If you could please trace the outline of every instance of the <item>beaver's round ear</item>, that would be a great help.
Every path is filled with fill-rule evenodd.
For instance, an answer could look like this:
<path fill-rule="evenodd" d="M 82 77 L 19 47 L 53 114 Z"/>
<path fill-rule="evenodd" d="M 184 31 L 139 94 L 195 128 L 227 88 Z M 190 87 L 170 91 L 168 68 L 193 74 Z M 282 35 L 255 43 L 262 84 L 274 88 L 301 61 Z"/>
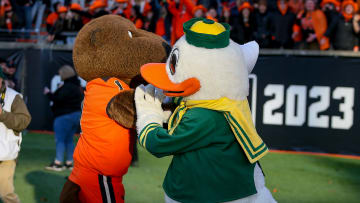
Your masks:
<path fill-rule="evenodd" d="M 259 46 L 257 42 L 253 41 L 252 41 L 240 46 L 241 50 L 244 57 L 244 62 L 249 74 L 250 74 L 254 67 L 258 58 L 259 52 Z"/>
<path fill-rule="evenodd" d="M 92 47 L 94 48 L 98 48 L 104 43 L 103 39 L 104 40 L 102 36 L 103 34 L 104 33 L 100 33 L 104 31 L 100 28 L 94 28 L 94 29 L 90 31 L 90 38 L 89 42 Z"/>

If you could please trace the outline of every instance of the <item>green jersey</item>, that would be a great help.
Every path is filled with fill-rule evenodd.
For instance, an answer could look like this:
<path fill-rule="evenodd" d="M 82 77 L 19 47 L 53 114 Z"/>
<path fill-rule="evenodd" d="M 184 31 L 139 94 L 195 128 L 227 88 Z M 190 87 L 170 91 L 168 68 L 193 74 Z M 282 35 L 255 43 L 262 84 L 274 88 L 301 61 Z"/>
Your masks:
<path fill-rule="evenodd" d="M 174 132 L 170 135 L 167 130 L 158 124 L 153 123 L 146 126 L 140 134 L 140 144 L 146 148 L 149 152 L 158 157 L 173 155 L 172 161 L 168 169 L 163 185 L 164 190 L 169 197 L 177 201 L 185 203 L 210 203 L 232 201 L 256 194 L 256 190 L 254 180 L 254 168 L 255 164 L 250 163 L 236 139 L 223 113 L 202 108 L 192 108 L 186 112 Z"/>

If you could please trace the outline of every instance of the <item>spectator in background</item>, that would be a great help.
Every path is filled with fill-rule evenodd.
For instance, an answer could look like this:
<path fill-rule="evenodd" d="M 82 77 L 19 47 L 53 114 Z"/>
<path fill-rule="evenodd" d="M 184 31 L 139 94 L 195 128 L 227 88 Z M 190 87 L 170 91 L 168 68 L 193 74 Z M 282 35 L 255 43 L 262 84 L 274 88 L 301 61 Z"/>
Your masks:
<path fill-rule="evenodd" d="M 0 3 L 0 17 L 3 17 L 4 16 L 6 11 L 11 10 L 12 10 L 12 8 L 11 4 L 9 0 L 1 0 Z"/>
<path fill-rule="evenodd" d="M 7 62 L 5 59 L 1 58 L 0 57 L 1 74 L 5 75 L 4 76 L 2 79 L 6 87 L 11 87 L 9 88 L 15 89 L 17 82 L 16 78 L 15 77 L 16 69 L 15 64 L 11 61 Z"/>
<path fill-rule="evenodd" d="M 0 127 L 0 142 L 2 147 L 0 147 L 0 199 L 5 203 L 21 203 L 14 189 L 14 176 L 16 164 L 16 160 L 20 149 L 21 136 L 21 131 L 27 128 L 31 120 L 31 117 L 25 103 L 22 98 L 20 94 L 14 90 L 5 86 L 4 79 L 5 77 L 0 68 L 0 93 L 1 97 L 0 102 L 0 121 L 2 124 Z"/>
<path fill-rule="evenodd" d="M 129 20 L 130 20 L 134 23 L 136 28 L 141 29 L 143 28 L 144 24 L 144 20 L 142 15 L 140 11 L 140 7 L 137 5 L 136 5 L 131 8 L 131 15 Z"/>
<path fill-rule="evenodd" d="M 49 33 L 47 40 L 49 42 L 51 42 L 55 40 L 55 39 L 59 40 L 63 40 L 65 44 L 66 37 L 62 36 L 60 36 L 60 34 L 63 30 L 66 25 L 65 20 L 66 22 L 66 15 L 68 10 L 67 7 L 63 6 L 60 6 L 58 10 L 58 13 L 59 15 L 54 25 L 54 26 L 51 27 L 48 33 Z"/>
<path fill-rule="evenodd" d="M 296 35 L 301 35 L 302 42 L 300 47 L 301 49 L 322 50 L 327 50 L 330 46 L 329 39 L 324 35 L 327 29 L 327 22 L 325 14 L 321 10 L 317 8 L 317 4 L 316 0 L 305 0 L 305 7 L 304 11 L 300 12 L 297 17 L 297 26 L 301 28 L 294 32 L 296 38 Z"/>
<path fill-rule="evenodd" d="M 145 1 L 141 1 L 140 5 L 139 6 L 143 22 L 143 29 L 150 32 L 155 32 L 156 19 L 157 20 L 159 16 L 159 10 L 160 6 L 158 5 L 157 1 L 153 0 L 149 3 L 147 0 Z"/>
<path fill-rule="evenodd" d="M 11 10 L 9 10 L 5 12 L 6 17 L 5 20 L 5 24 L 3 28 L 4 28 L 8 29 L 9 33 L 12 33 L 13 29 L 15 29 L 19 28 L 19 21 L 17 15 Z"/>
<path fill-rule="evenodd" d="M 333 36 L 334 34 L 334 39 L 332 42 L 334 49 L 339 50 L 351 50 L 358 51 L 360 26 L 359 24 L 360 16 L 356 12 L 358 11 L 358 7 L 356 3 L 350 0 L 344 0 L 341 5 L 341 14 L 336 20 L 334 31 Z"/>
<path fill-rule="evenodd" d="M 169 12 L 173 15 L 172 18 L 172 27 L 171 38 L 171 42 L 172 46 L 184 33 L 183 32 L 183 23 L 184 23 L 192 18 L 193 18 L 193 12 L 194 6 L 191 0 L 167 0 L 168 4 L 168 8 Z"/>
<path fill-rule="evenodd" d="M 60 34 L 65 31 L 69 32 L 73 32 L 78 31 L 82 28 L 83 24 L 81 17 L 79 14 L 73 11 L 66 9 L 68 8 L 63 6 L 59 8 L 59 17 L 55 23 L 55 25 L 49 30 L 48 41 L 49 42 L 51 42 L 56 39 L 57 40 L 62 40 L 65 44 L 67 41 L 67 37 Z M 74 8 L 74 6 L 73 5 L 73 9 L 81 9 L 81 7 L 79 8 Z"/>
<path fill-rule="evenodd" d="M 32 28 L 32 18 L 31 14 L 32 2 L 31 0 L 16 0 L 17 6 L 18 4 L 16 11 L 18 13 L 16 13 L 19 18 L 20 25 L 28 31 Z M 27 38 L 31 37 L 29 32 L 24 36 Z"/>
<path fill-rule="evenodd" d="M 282 48 L 289 49 L 293 48 L 294 43 L 293 42 L 292 38 L 293 26 L 295 22 L 296 18 L 295 14 L 294 14 L 289 10 L 288 3 L 286 0 L 278 0 L 277 9 L 271 16 L 271 21 L 270 19 L 271 26 L 272 48 Z"/>
<path fill-rule="evenodd" d="M 158 4 L 158 2 L 154 3 L 156 2 L 153 0 L 141 0 L 136 3 L 139 7 L 140 8 L 140 12 L 142 15 L 143 16 L 147 16 L 149 12 L 157 9 L 157 8 L 156 4 Z"/>
<path fill-rule="evenodd" d="M 159 14 L 157 13 L 159 12 L 154 9 L 153 9 L 151 10 L 147 12 L 146 11 L 146 15 L 143 15 L 144 22 L 143 29 L 150 32 L 155 32 L 155 28 L 154 26 L 156 22 L 153 21 L 159 17 L 155 17 L 154 14 L 155 13 Z"/>
<path fill-rule="evenodd" d="M 203 5 L 199 4 L 201 5 L 194 6 L 193 10 L 192 8 L 193 17 L 197 18 L 204 17 L 205 17 L 205 16 L 207 12 L 207 10 Z"/>
<path fill-rule="evenodd" d="M 82 26 L 80 28 L 87 23 L 90 22 L 93 16 L 91 14 L 83 10 L 87 10 L 88 9 L 83 9 L 80 4 L 76 3 L 72 3 L 70 6 L 70 10 L 73 14 L 74 18 L 79 21 L 78 24 Z"/>
<path fill-rule="evenodd" d="M 17 69 L 15 63 L 12 61 L 8 61 L 5 69 L 3 69 L 4 73 L 6 79 L 4 79 L 5 81 L 6 86 L 16 90 L 18 90 L 17 85 L 17 79 L 15 78 L 15 74 Z"/>
<path fill-rule="evenodd" d="M 210 19 L 216 22 L 218 22 L 218 15 L 216 9 L 217 8 L 211 7 L 208 11 L 206 17 L 208 19 Z"/>
<path fill-rule="evenodd" d="M 222 13 L 221 17 L 220 15 L 220 20 L 218 21 L 223 22 L 224 22 L 230 25 L 231 26 L 232 24 L 231 11 L 229 7 L 225 6 L 223 6 Z"/>
<path fill-rule="evenodd" d="M 100 17 L 104 15 L 110 14 L 109 12 L 105 10 L 106 8 L 106 4 L 101 0 L 95 0 L 92 4 L 89 9 L 90 9 L 90 14 L 92 15 L 92 19 Z"/>
<path fill-rule="evenodd" d="M 243 2 L 245 3 L 241 4 L 239 8 L 238 7 L 239 14 L 237 17 L 233 17 L 235 18 L 232 26 L 232 33 L 230 33 L 231 37 L 234 41 L 238 43 L 243 44 L 252 40 L 253 40 L 253 33 L 255 28 L 254 25 L 255 25 L 254 20 L 252 13 L 254 9 L 249 2 Z"/>
<path fill-rule="evenodd" d="M 10 4 L 9 0 L 0 0 L 0 28 L 4 29 L 8 29 L 10 33 L 11 32 L 13 28 L 17 27 L 18 21 L 16 15 L 14 15 L 11 4 Z"/>
<path fill-rule="evenodd" d="M 76 3 L 72 3 L 74 4 L 71 4 L 70 9 L 67 14 L 66 18 L 67 22 L 65 23 L 69 24 L 66 26 L 67 30 L 68 31 L 72 31 L 76 32 L 80 30 L 81 29 L 83 25 L 83 21 L 81 16 L 75 11 L 81 11 L 82 9 L 80 5 Z"/>
<path fill-rule="evenodd" d="M 303 10 L 304 8 L 303 0 L 289 0 L 288 4 L 290 11 L 294 13 L 295 14 L 296 14 Z"/>
<path fill-rule="evenodd" d="M 79 128 L 81 113 L 81 105 L 83 98 L 83 91 L 78 78 L 75 72 L 72 67 L 65 65 L 59 69 L 59 74 L 64 82 L 62 86 L 53 93 L 50 92 L 49 88 L 45 87 L 44 89 L 44 93 L 53 103 L 52 109 L 55 117 L 54 123 L 54 127 L 56 147 L 56 156 L 54 161 L 50 165 L 45 168 L 48 170 L 59 171 L 63 171 L 64 154 L 66 151 L 66 158 L 65 167 L 72 170 L 73 162 L 73 154 L 74 150 L 73 137 Z"/>
<path fill-rule="evenodd" d="M 334 29 L 336 28 L 338 19 L 339 18 L 340 2 L 336 0 L 323 0 L 320 5 L 321 5 L 321 8 L 325 15 L 327 20 L 328 26 L 328 27 L 324 35 L 325 36 L 329 38 L 331 43 L 333 43 L 334 39 Z"/>
<path fill-rule="evenodd" d="M 165 25 L 166 26 L 165 22 L 167 14 L 167 11 L 165 7 L 161 7 L 160 10 L 159 18 L 156 23 L 156 29 L 155 33 L 160 36 L 164 38 L 167 42 L 168 41 L 171 39 L 167 39 L 166 34 L 166 29 Z"/>
<path fill-rule="evenodd" d="M 270 48 L 271 38 L 270 30 L 271 26 L 270 21 L 271 23 L 271 17 L 268 11 L 267 10 L 267 0 L 260 0 L 258 3 L 258 8 L 255 12 L 255 19 L 256 27 L 255 25 L 254 35 L 255 39 L 258 43 L 261 48 Z"/>
<path fill-rule="evenodd" d="M 46 19 L 46 27 L 48 32 L 49 32 L 51 28 L 55 25 L 55 23 L 57 20 L 59 16 L 59 11 L 62 6 L 61 6 L 60 2 L 56 2 L 53 6 L 54 8 L 54 12 L 50 13 Z"/>
<path fill-rule="evenodd" d="M 116 0 L 112 9 L 112 14 L 119 15 L 128 19 L 129 19 L 131 15 L 131 11 L 132 5 L 128 0 Z"/>
<path fill-rule="evenodd" d="M 106 4 L 106 3 L 101 0 L 94 0 L 91 5 L 83 10 L 80 5 L 80 9 L 79 10 L 79 6 L 75 5 L 76 9 L 72 9 L 71 10 L 71 5 L 70 7 L 71 11 L 76 13 L 80 15 L 83 21 L 83 24 L 85 24 L 93 19 L 100 17 L 104 15 L 111 14 L 110 12 L 106 10 L 107 5 Z M 72 3 L 73 7 L 74 8 L 74 4 L 78 4 L 76 3 Z"/>

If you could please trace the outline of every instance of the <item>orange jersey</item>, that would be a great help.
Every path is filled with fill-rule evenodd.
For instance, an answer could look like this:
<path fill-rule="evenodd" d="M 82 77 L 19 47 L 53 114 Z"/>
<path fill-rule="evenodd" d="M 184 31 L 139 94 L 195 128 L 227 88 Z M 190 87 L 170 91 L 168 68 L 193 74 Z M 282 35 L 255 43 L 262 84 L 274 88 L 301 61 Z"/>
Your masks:
<path fill-rule="evenodd" d="M 74 153 L 74 168 L 70 178 L 73 182 L 77 182 L 77 174 L 81 174 L 80 170 L 85 168 L 88 171 L 107 176 L 118 177 L 122 177 L 127 171 L 132 158 L 130 151 L 130 130 L 125 128 L 118 124 L 107 115 L 106 108 L 111 99 L 120 92 L 129 89 L 128 85 L 116 78 L 111 78 L 105 81 L 105 80 L 99 78 L 91 81 L 87 84 L 86 88 L 81 121 L 81 126 L 82 132 Z"/>

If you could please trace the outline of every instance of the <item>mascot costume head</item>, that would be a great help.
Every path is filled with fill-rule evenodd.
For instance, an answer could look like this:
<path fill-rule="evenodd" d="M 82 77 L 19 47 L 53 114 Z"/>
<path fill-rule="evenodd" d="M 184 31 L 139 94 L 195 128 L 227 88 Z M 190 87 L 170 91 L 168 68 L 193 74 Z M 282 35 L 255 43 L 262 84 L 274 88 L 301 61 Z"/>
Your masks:
<path fill-rule="evenodd" d="M 123 81 L 132 88 L 134 88 L 143 82 L 140 73 L 140 67 L 146 63 L 155 62 L 165 62 L 171 49 L 171 47 L 160 37 L 152 33 L 136 28 L 132 22 L 122 17 L 115 15 L 107 15 L 91 21 L 82 28 L 78 34 L 75 43 L 73 51 L 73 61 L 78 75 L 88 82 L 97 78 L 101 78 L 105 79 L 113 77 L 117 78 Z M 113 119 L 122 125 L 129 128 L 134 126 L 135 118 L 135 107 L 133 99 L 133 90 L 128 90 L 120 93 L 109 105 L 109 114 Z"/>
<path fill-rule="evenodd" d="M 195 18 L 185 23 L 183 27 L 185 35 L 176 42 L 166 63 L 150 63 L 141 67 L 141 76 L 152 85 L 141 86 L 136 89 L 135 96 L 137 116 L 137 127 L 140 144 L 155 156 L 159 157 L 173 155 L 173 159 L 166 176 L 163 185 L 166 202 L 275 202 L 265 184 L 264 177 L 258 161 L 268 152 L 268 148 L 257 133 L 253 123 L 247 99 L 249 88 L 249 75 L 256 63 L 260 49 L 256 42 L 250 42 L 242 46 L 229 39 L 231 26 L 207 19 Z M 166 113 L 160 106 L 165 96 L 171 97 L 178 106 L 172 115 L 166 119 Z M 164 129 L 161 124 L 168 120 L 168 129 Z"/>

